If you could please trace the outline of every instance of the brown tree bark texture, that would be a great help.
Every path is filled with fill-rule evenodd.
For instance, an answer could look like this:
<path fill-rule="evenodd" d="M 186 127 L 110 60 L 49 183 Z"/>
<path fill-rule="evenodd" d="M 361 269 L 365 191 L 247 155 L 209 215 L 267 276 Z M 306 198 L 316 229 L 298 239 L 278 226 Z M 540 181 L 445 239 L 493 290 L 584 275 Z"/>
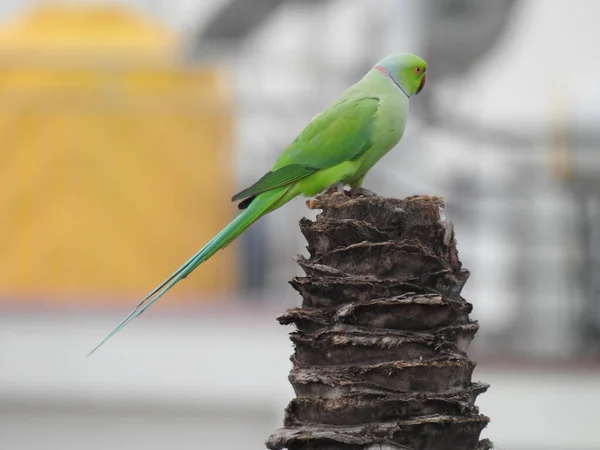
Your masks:
<path fill-rule="evenodd" d="M 310 208 L 322 210 L 315 221 L 302 219 L 300 228 L 308 242 L 309 258 L 299 257 L 298 262 L 307 276 L 293 279 L 291 284 L 302 296 L 302 307 L 290 309 L 277 319 L 283 324 L 295 324 L 296 330 L 290 335 L 295 347 L 289 379 L 297 396 L 286 408 L 284 426 L 269 437 L 267 447 L 274 450 L 353 450 L 376 449 L 435 450 L 479 450 L 492 448 L 491 441 L 478 439 L 489 419 L 479 413 L 474 400 L 489 386 L 471 380 L 475 363 L 467 357 L 466 350 L 478 329 L 478 324 L 468 318 L 473 306 L 459 295 L 469 275 L 459 261 L 452 223 L 443 218 L 443 200 L 437 197 L 416 196 L 400 200 L 356 193 L 330 191 L 308 202 Z"/>

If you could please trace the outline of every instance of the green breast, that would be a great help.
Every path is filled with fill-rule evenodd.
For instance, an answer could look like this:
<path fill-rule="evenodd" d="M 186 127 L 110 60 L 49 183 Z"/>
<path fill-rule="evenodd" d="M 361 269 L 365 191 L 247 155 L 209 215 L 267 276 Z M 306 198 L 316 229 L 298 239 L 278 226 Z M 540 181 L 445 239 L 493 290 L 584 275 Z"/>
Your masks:
<path fill-rule="evenodd" d="M 381 102 L 379 111 L 374 123 L 372 145 L 360 158 L 361 164 L 357 178 L 364 176 L 383 156 L 398 144 L 403 135 L 409 110 L 409 100 L 403 92 L 381 73 L 372 71 L 357 84 L 363 96 L 371 95 L 379 98 Z"/>

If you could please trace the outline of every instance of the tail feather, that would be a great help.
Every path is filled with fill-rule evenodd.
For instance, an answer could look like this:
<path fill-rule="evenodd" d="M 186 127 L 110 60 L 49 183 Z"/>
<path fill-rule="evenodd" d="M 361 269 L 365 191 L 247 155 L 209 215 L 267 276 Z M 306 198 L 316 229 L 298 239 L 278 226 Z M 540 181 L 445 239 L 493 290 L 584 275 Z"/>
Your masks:
<path fill-rule="evenodd" d="M 288 190 L 287 186 L 285 189 L 278 189 L 264 193 L 253 201 L 251 205 L 241 213 L 201 249 L 152 291 L 123 319 L 119 325 L 104 338 L 87 356 L 91 355 L 119 331 L 136 318 L 142 314 L 177 283 L 188 275 L 201 264 L 210 258 L 218 251 L 224 248 L 261 217 L 272 209 Z"/>

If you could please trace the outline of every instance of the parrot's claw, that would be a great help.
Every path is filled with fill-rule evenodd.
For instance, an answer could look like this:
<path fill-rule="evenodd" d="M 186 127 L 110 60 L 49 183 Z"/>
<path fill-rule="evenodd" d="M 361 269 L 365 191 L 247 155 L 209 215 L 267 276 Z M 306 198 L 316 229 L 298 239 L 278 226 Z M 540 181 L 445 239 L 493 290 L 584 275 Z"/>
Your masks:
<path fill-rule="evenodd" d="M 345 186 L 343 182 L 339 182 L 334 184 L 328 189 L 328 193 L 332 193 L 336 192 L 339 193 L 343 193 L 345 192 L 344 187 Z"/>
<path fill-rule="evenodd" d="M 312 210 L 317 209 L 322 209 L 322 205 L 318 200 L 314 199 L 310 199 L 306 200 L 306 206 L 310 209 Z"/>
<path fill-rule="evenodd" d="M 378 195 L 372 191 L 362 187 L 352 187 L 349 192 L 350 196 L 353 198 L 361 196 L 371 197 L 375 197 Z"/>

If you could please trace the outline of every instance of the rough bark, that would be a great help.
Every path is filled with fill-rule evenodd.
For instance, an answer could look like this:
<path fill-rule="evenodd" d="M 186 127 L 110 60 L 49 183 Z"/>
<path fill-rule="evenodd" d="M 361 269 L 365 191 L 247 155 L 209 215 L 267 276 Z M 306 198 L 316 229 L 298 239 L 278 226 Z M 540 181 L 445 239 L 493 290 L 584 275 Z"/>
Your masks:
<path fill-rule="evenodd" d="M 410 197 L 403 200 L 351 193 L 328 192 L 309 202 L 309 207 L 322 210 L 315 222 L 303 218 L 300 228 L 308 242 L 309 258 L 299 257 L 298 262 L 307 276 L 293 279 L 290 284 L 302 295 L 302 307 L 290 309 L 277 319 L 283 324 L 294 324 L 297 330 L 290 334 L 295 347 L 289 379 L 297 395 L 286 408 L 283 428 L 276 431 L 267 441 L 268 449 L 311 450 L 361 450 L 365 449 L 468 450 L 493 448 L 488 440 L 479 441 L 480 433 L 489 421 L 474 404 L 476 399 L 489 386 L 470 380 L 476 363 L 469 359 L 466 350 L 478 329 L 478 323 L 469 319 L 472 306 L 459 295 L 470 273 L 460 266 L 452 224 L 443 217 L 443 200 L 436 197 Z"/>

